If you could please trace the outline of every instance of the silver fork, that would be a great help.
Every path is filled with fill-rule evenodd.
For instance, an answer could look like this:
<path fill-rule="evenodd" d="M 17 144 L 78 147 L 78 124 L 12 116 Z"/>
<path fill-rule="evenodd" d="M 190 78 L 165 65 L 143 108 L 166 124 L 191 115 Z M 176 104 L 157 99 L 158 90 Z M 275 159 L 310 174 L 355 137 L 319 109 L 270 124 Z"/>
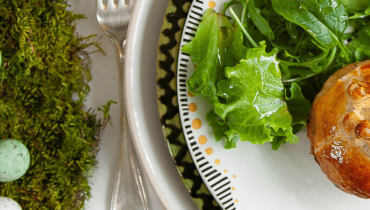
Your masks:
<path fill-rule="evenodd" d="M 115 0 L 119 2 L 115 5 L 114 0 L 108 0 L 107 6 L 103 4 L 103 0 L 97 0 L 97 12 L 96 12 L 98 23 L 104 31 L 112 40 L 116 48 L 118 64 L 119 89 L 120 119 L 120 158 L 117 163 L 116 176 L 111 203 L 111 210 L 134 210 L 149 209 L 145 190 L 139 168 L 135 152 L 132 145 L 132 142 L 124 108 L 123 85 L 123 75 L 125 40 L 127 35 L 127 31 L 132 10 L 133 10 L 134 0 Z"/>

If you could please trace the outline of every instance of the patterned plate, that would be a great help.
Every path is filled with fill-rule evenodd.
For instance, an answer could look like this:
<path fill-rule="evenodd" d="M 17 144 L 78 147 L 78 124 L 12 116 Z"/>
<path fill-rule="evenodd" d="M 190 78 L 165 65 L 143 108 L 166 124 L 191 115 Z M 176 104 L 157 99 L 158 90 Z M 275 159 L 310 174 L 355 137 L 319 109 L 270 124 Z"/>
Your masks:
<path fill-rule="evenodd" d="M 176 81 L 177 63 L 181 37 L 185 21 L 192 2 L 192 0 L 170 0 L 164 18 L 159 43 L 157 58 L 157 87 L 158 105 L 163 134 L 176 167 L 183 183 L 198 208 L 206 210 L 221 209 L 220 207 L 207 188 L 198 172 L 188 149 L 182 129 L 179 115 L 178 100 L 176 89 Z"/>
<path fill-rule="evenodd" d="M 206 113 L 212 108 L 208 103 L 199 96 L 192 95 L 187 89 L 186 82 L 190 77 L 194 71 L 195 67 L 191 60 L 190 56 L 180 50 L 178 53 L 177 78 L 177 92 L 180 115 L 181 122 L 187 144 L 198 171 L 207 187 L 215 199 L 223 209 L 234 209 L 239 199 L 233 199 L 232 191 L 236 189 L 232 185 L 232 180 L 237 175 L 228 173 L 228 169 L 222 166 L 220 156 L 215 156 L 215 149 L 224 150 L 221 146 L 222 144 L 215 142 L 213 132 L 210 126 L 204 126 L 208 123 L 206 120 Z M 186 20 L 180 43 L 181 47 L 190 42 L 195 35 L 198 26 L 202 18 L 202 15 L 206 9 L 211 8 L 219 12 L 223 10 L 223 4 L 229 0 L 220 0 L 208 1 L 208 5 L 203 1 L 197 0 L 193 2 Z"/>
<path fill-rule="evenodd" d="M 230 178 L 224 175 L 210 164 L 199 150 L 198 144 L 206 144 L 208 136 L 202 135 L 197 142 L 192 133 L 189 123 L 184 124 L 186 140 L 188 138 L 188 145 L 186 143 L 179 115 L 181 114 L 182 121 L 189 122 L 189 118 L 185 117 L 190 112 L 194 112 L 198 109 L 195 103 L 187 104 L 186 77 L 186 71 L 182 66 L 186 68 L 190 60 L 188 56 L 183 53 L 179 55 L 180 46 L 189 41 L 194 35 L 196 28 L 201 20 L 202 14 L 206 5 L 204 1 L 196 0 L 192 4 L 190 13 L 188 14 L 191 0 L 172 0 L 168 6 L 162 27 L 158 53 L 157 82 L 158 103 L 163 131 L 168 146 L 182 180 L 199 209 L 220 209 L 220 205 L 226 209 L 234 209 L 234 202 L 230 192 L 235 188 L 230 186 Z M 192 121 L 193 127 L 200 126 L 201 122 L 198 118 Z M 207 6 L 214 8 L 217 4 L 213 1 L 209 1 Z M 213 198 L 207 187 L 217 192 Z M 184 32 L 183 29 L 185 22 L 194 26 L 188 26 Z M 205 114 L 209 106 L 203 102 L 202 108 L 205 108 Z M 212 153 L 212 148 L 206 148 L 206 154 Z M 199 151 L 194 154 L 190 155 L 188 147 L 189 146 L 191 153 Z M 216 159 L 215 164 L 220 164 L 220 160 Z M 194 165 L 193 159 L 199 164 Z M 202 178 L 206 180 L 207 188 Z M 179 103 L 181 111 L 179 112 Z"/>
<path fill-rule="evenodd" d="M 348 209 L 356 202 L 356 206 L 362 206 L 364 202 L 353 196 L 347 195 L 336 188 L 326 178 L 310 153 L 310 144 L 305 130 L 299 133 L 300 143 L 292 145 L 285 144 L 277 151 L 271 151 L 271 144 L 253 145 L 247 142 L 239 142 L 236 149 L 227 150 L 223 148 L 224 142 L 215 142 L 213 132 L 205 118 L 210 106 L 199 96 L 194 96 L 188 93 L 186 82 L 194 70 L 194 65 L 187 54 L 180 51 L 180 47 L 191 41 L 195 34 L 203 13 L 208 7 L 220 12 L 226 0 L 171 0 L 165 16 L 159 44 L 157 68 L 157 83 L 158 103 L 163 131 L 167 144 L 183 182 L 199 209 L 308 209 Z"/>

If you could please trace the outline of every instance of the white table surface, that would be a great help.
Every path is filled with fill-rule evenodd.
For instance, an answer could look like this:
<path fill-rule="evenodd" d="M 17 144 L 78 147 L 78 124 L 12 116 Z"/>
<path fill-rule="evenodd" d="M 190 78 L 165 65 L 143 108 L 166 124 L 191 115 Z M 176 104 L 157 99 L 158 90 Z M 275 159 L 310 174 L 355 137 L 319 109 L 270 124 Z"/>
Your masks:
<path fill-rule="evenodd" d="M 87 18 L 77 22 L 77 34 L 84 36 L 92 34 L 97 34 L 95 41 L 100 42 L 102 47 L 106 54 L 106 57 L 100 53 L 90 55 L 93 62 L 91 71 L 93 79 L 90 83 L 91 91 L 86 101 L 87 107 L 96 108 L 105 104 L 109 100 L 118 101 L 118 91 L 117 66 L 115 50 L 110 40 L 104 33 L 96 21 L 95 11 L 96 5 L 96 0 L 71 0 L 68 2 L 72 5 L 71 9 L 80 14 L 84 14 Z M 97 156 L 98 166 L 94 170 L 90 181 L 92 189 L 92 197 L 87 203 L 86 210 L 109 210 L 115 175 L 116 161 L 118 156 L 119 132 L 119 113 L 119 106 L 113 104 L 111 107 L 111 124 L 107 126 L 103 133 L 100 145 L 100 151 Z M 178 210 L 182 209 L 190 210 L 196 208 L 182 184 L 174 167 L 168 151 L 160 131 L 159 117 L 155 114 L 152 116 L 157 116 L 158 120 L 153 120 L 151 126 L 158 130 L 154 131 L 153 137 L 162 144 L 155 145 L 155 149 L 158 154 L 162 154 L 163 163 L 162 166 L 166 171 L 170 178 L 169 182 L 173 185 L 174 191 L 178 196 L 178 201 L 170 201 L 178 204 L 172 208 Z M 162 0 L 158 1 L 152 0 L 144 0 L 150 9 L 150 14 L 151 20 L 150 27 L 147 27 L 146 33 L 150 34 L 150 39 L 154 41 L 148 47 L 148 51 L 141 56 L 148 56 L 148 69 L 151 73 L 147 76 L 153 77 L 153 83 L 146 88 L 150 93 L 155 95 L 155 64 L 156 60 L 157 44 L 164 14 L 169 0 Z M 149 201 L 150 209 L 156 210 L 160 210 L 164 209 L 144 175 Z M 157 109 L 156 106 L 156 97 L 152 96 L 147 102 L 153 104 L 153 110 Z M 166 191 L 165 196 L 169 195 L 170 192 Z M 94 50 L 89 47 L 89 51 Z M 170 199 L 174 197 L 171 194 Z"/>

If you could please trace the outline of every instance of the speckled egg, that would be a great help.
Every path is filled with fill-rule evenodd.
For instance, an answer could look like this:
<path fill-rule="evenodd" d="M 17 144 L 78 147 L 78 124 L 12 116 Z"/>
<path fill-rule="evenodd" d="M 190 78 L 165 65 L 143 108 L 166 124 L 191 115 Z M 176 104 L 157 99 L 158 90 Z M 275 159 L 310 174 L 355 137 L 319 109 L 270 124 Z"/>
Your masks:
<path fill-rule="evenodd" d="M 0 209 L 3 210 L 22 210 L 19 204 L 15 201 L 9 198 L 5 197 L 0 197 Z"/>
<path fill-rule="evenodd" d="M 30 155 L 28 149 L 20 141 L 12 139 L 7 139 L 3 140 L 0 140 L 0 182 L 10 182 L 18 179 L 24 175 L 28 169 L 30 164 Z"/>

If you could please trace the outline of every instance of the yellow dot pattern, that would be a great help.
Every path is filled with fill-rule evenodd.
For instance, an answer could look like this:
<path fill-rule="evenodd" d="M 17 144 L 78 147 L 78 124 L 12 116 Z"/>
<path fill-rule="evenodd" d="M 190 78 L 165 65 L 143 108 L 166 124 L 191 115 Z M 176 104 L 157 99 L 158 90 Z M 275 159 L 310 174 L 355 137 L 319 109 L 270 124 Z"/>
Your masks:
<path fill-rule="evenodd" d="M 205 151 L 207 155 L 211 155 L 213 153 L 213 149 L 211 148 L 207 148 Z"/>
<path fill-rule="evenodd" d="M 202 121 L 199 119 L 197 118 L 193 120 L 191 125 L 193 129 L 200 129 L 202 125 Z M 202 145 L 205 145 L 208 141 L 206 136 L 204 135 L 202 135 L 198 137 L 198 143 Z M 196 103 L 191 102 L 188 106 L 189 111 L 192 112 L 196 112 L 198 109 Z M 206 154 L 208 155 L 212 155 L 213 153 L 213 149 L 210 147 L 208 147 L 205 151 Z M 214 8 L 216 5 L 217 4 L 213 1 L 209 1 L 208 4 L 208 5 L 210 8 Z M 218 159 L 217 159 L 213 162 L 217 165 L 220 165 L 221 161 Z M 188 96 L 190 97 L 194 97 L 194 93 L 193 95 L 189 90 L 188 92 Z M 223 172 L 226 173 L 228 172 L 227 169 L 224 169 Z M 232 187 L 231 190 L 234 191 L 235 191 L 235 187 Z M 236 178 L 236 175 L 233 175 L 233 178 Z M 236 204 L 238 200 L 239 199 L 235 199 Z M 196 68 L 196 65 L 193 66 Z"/>
<path fill-rule="evenodd" d="M 216 5 L 217 4 L 213 1 L 209 1 L 208 4 L 209 8 L 214 8 Z"/>
<path fill-rule="evenodd" d="M 200 129 L 202 125 L 202 123 L 200 119 L 197 118 L 193 120 L 192 123 L 192 127 L 197 130 L 198 129 Z"/>
<path fill-rule="evenodd" d="M 199 144 L 203 145 L 207 143 L 207 137 L 203 135 L 199 136 L 198 140 Z"/>
<path fill-rule="evenodd" d="M 188 106 L 189 111 L 191 112 L 195 112 L 197 109 L 197 105 L 194 103 L 190 103 Z"/>

